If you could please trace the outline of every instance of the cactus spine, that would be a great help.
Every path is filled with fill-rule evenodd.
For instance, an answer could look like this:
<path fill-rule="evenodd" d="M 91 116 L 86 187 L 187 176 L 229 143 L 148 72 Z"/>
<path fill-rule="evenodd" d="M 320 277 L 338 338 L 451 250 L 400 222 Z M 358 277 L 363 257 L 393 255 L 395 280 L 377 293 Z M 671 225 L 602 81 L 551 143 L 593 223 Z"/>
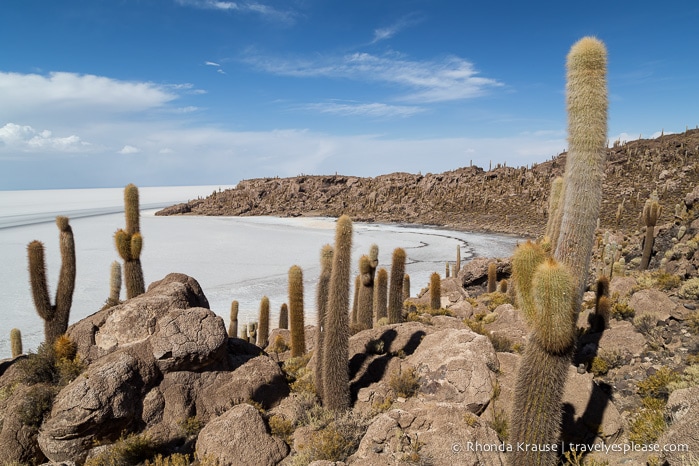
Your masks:
<path fill-rule="evenodd" d="M 299 357 L 305 354 L 306 350 L 305 343 L 304 314 L 304 298 L 303 277 L 302 270 L 299 266 L 295 265 L 289 269 L 288 276 L 289 311 L 290 317 L 291 349 L 291 357 Z"/>
<path fill-rule="evenodd" d="M 111 265 L 110 274 L 110 291 L 109 296 L 107 300 L 107 306 L 113 306 L 118 305 L 120 301 L 120 294 L 122 281 L 121 276 L 121 267 L 118 261 L 113 261 Z"/>
<path fill-rule="evenodd" d="M 640 267 L 640 270 L 645 270 L 648 268 L 652 252 L 654 240 L 654 228 L 661 213 L 661 207 L 658 201 L 657 194 L 653 193 L 649 199 L 645 203 L 642 213 L 642 218 L 646 228 L 644 243 Z"/>
<path fill-rule="evenodd" d="M 383 318 L 387 318 L 387 304 L 388 282 L 388 274 L 385 268 L 380 268 L 377 273 L 373 307 L 375 312 L 375 318 L 377 322 Z"/>
<path fill-rule="evenodd" d="M 371 265 L 370 256 L 364 255 L 360 257 L 359 264 L 360 276 L 356 329 L 359 331 L 372 328 L 373 324 L 373 305 L 374 283 L 374 275 L 375 269 Z"/>
<path fill-rule="evenodd" d="M 38 314 L 44 321 L 45 342 L 50 345 L 61 335 L 66 332 L 71 308 L 76 275 L 76 263 L 74 239 L 72 230 L 67 217 L 59 216 L 55 220 L 59 230 L 61 259 L 62 261 L 57 288 L 55 305 L 51 304 L 47 282 L 44 254 L 44 245 L 38 241 L 32 241 L 28 246 L 29 273 L 34 303 Z"/>
<path fill-rule="evenodd" d="M 288 307 L 286 303 L 283 303 L 280 308 L 279 321 L 278 328 L 281 329 L 288 329 L 289 324 L 288 323 Z"/>
<path fill-rule="evenodd" d="M 268 296 L 264 296 L 261 300 L 259 312 L 259 324 L 257 336 L 257 346 L 263 349 L 268 346 L 269 330 L 270 308 L 270 304 Z"/>
<path fill-rule="evenodd" d="M 434 272 L 435 273 L 431 274 L 429 287 L 430 297 L 430 306 L 432 310 L 437 310 L 441 308 L 441 281 L 440 277 L 438 273 Z"/>
<path fill-rule="evenodd" d="M 18 328 L 13 328 L 10 332 L 11 357 L 15 358 L 23 354 L 23 348 L 21 332 Z"/>
<path fill-rule="evenodd" d="M 492 293 L 496 291 L 497 285 L 497 266 L 495 262 L 491 261 L 488 265 L 487 274 L 487 292 Z"/>
<path fill-rule="evenodd" d="M 402 289 L 403 279 L 405 272 L 406 254 L 404 249 L 400 248 L 396 248 L 393 253 L 388 301 L 388 318 L 390 324 L 399 323 L 402 321 L 403 294 Z"/>
<path fill-rule="evenodd" d="M 349 324 L 348 319 L 349 301 L 350 269 L 352 238 L 352 222 L 348 216 L 344 215 L 337 220 L 335 244 L 328 298 L 324 344 L 323 387 L 324 394 L 323 405 L 334 412 L 340 412 L 349 408 L 350 400 L 349 373 L 348 368 L 349 346 Z"/>
<path fill-rule="evenodd" d="M 551 244 L 555 259 L 542 260 L 531 277 L 516 278 L 517 293 L 522 293 L 522 285 L 530 284 L 529 298 L 521 299 L 520 304 L 532 307 L 525 314 L 531 313 L 528 319 L 533 329 L 518 372 L 512 414 L 512 441 L 532 446 L 556 443 L 559 437 L 562 414 L 561 400 L 574 347 L 575 337 L 575 324 L 581 304 L 601 204 L 602 182 L 604 171 L 607 120 L 606 53 L 604 45 L 596 39 L 587 37 L 574 44 L 568 56 L 567 95 L 569 147 L 563 184 L 562 211 L 558 240 Z M 537 448 L 514 452 L 510 459 L 511 465 L 557 465 L 557 453 Z M 515 268 L 516 252 L 513 258 L 513 274 L 517 275 Z M 532 256 L 537 256 L 532 247 L 527 247 Z"/>
<path fill-rule="evenodd" d="M 228 331 L 228 336 L 232 338 L 237 337 L 238 333 L 238 321 L 239 303 L 236 299 L 231 302 L 230 313 L 230 321 Z"/>
<path fill-rule="evenodd" d="M 125 186 L 124 193 L 126 229 L 120 229 L 116 232 L 114 237 L 117 250 L 124 261 L 124 271 L 127 299 L 130 299 L 145 292 L 145 283 L 140 258 L 143 240 L 140 231 L 140 222 L 139 197 L 138 188 L 132 184 Z"/>
<path fill-rule="evenodd" d="M 315 352 L 315 379 L 316 393 L 321 400 L 325 400 L 323 380 L 322 376 L 324 367 L 324 340 L 326 329 L 328 298 L 334 251 L 332 245 L 326 244 L 321 251 L 320 257 L 321 269 L 318 284 L 316 297 L 317 303 L 317 322 Z"/>

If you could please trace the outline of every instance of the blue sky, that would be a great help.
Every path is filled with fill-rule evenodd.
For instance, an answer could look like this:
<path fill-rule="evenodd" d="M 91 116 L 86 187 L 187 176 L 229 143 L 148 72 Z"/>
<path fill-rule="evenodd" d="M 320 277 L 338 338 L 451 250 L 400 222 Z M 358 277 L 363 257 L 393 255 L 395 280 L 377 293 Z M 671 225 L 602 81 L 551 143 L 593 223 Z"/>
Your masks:
<path fill-rule="evenodd" d="M 688 1 L 645 2 L 619 1 L 472 2 L 437 0 L 237 0 L 3 0 L 0 10 L 0 176 L 0 189 L 25 189 L 122 186 L 132 181 L 140 186 L 226 184 L 253 177 L 335 173 L 370 176 L 398 171 L 435 173 L 474 163 L 487 169 L 490 162 L 518 166 L 543 161 L 565 149 L 565 57 L 572 43 L 589 34 L 604 40 L 609 52 L 609 138 L 630 140 L 699 125 L 698 46 L 699 3 Z"/>

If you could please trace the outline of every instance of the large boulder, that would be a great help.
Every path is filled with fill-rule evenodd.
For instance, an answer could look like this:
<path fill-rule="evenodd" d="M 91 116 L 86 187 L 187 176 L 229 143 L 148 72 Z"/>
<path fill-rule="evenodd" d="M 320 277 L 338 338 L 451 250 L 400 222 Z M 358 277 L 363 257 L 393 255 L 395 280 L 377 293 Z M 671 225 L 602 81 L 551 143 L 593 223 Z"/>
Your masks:
<path fill-rule="evenodd" d="M 289 452 L 288 446 L 279 438 L 270 435 L 258 410 L 247 404 L 241 404 L 232 408 L 206 425 L 199 434 L 196 447 L 199 457 L 205 458 L 209 457 L 218 460 L 220 466 L 274 466 L 287 456 Z"/>
<path fill-rule="evenodd" d="M 696 425 L 699 414 L 699 386 L 677 390 L 671 393 L 666 408 L 666 417 L 671 421 L 667 430 L 657 442 L 661 445 L 674 448 L 678 451 L 667 450 L 664 454 L 664 458 L 672 465 L 685 463 L 691 453 L 699 451 L 699 431 Z"/>
<path fill-rule="evenodd" d="M 491 258 L 479 257 L 467 262 L 458 273 L 458 277 L 461 282 L 463 287 L 467 290 L 474 287 L 483 288 L 487 285 L 488 275 L 489 262 L 495 262 L 496 266 L 496 276 L 497 280 L 510 277 L 511 273 L 511 259 L 507 258 Z"/>

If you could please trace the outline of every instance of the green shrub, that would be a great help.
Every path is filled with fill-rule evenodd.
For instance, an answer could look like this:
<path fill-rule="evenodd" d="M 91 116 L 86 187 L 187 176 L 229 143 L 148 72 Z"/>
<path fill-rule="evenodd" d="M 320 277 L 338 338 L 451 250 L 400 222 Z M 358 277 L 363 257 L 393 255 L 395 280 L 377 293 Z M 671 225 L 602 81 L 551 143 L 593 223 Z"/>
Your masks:
<path fill-rule="evenodd" d="M 692 312 L 687 318 L 686 321 L 688 325 L 691 332 L 695 334 L 699 334 L 699 311 L 694 311 L 696 312 Z"/>
<path fill-rule="evenodd" d="M 295 430 L 294 423 L 283 416 L 276 414 L 271 416 L 268 421 L 271 433 L 282 438 L 289 446 L 292 442 L 292 436 Z"/>
<path fill-rule="evenodd" d="M 676 381 L 670 382 L 666 385 L 671 392 L 675 390 L 697 386 L 699 386 L 699 364 L 691 365 L 686 367 L 680 379 Z"/>
<path fill-rule="evenodd" d="M 401 371 L 394 371 L 389 378 L 389 386 L 397 396 L 407 398 L 416 394 L 420 386 L 418 378 L 413 367 L 408 367 Z"/>
<path fill-rule="evenodd" d="M 26 395 L 23 403 L 19 411 L 19 418 L 21 423 L 27 426 L 38 428 L 42 423 L 46 414 L 50 412 L 57 389 L 51 385 L 42 383 L 34 385 L 30 388 Z"/>
<path fill-rule="evenodd" d="M 103 452 L 87 460 L 83 466 L 131 466 L 136 465 L 147 460 L 153 459 L 156 454 L 154 444 L 147 436 L 137 435 L 130 435 L 126 437 L 122 437 L 116 442 Z"/>
<path fill-rule="evenodd" d="M 684 283 L 680 288 L 678 292 L 678 296 L 684 299 L 699 299 L 699 278 L 691 278 Z"/>
<path fill-rule="evenodd" d="M 291 466 L 304 466 L 316 460 L 337 461 L 343 461 L 356 451 L 368 425 L 368 419 L 355 414 L 351 411 L 341 415 L 312 435 L 308 443 L 299 446 L 297 455 L 291 461 Z"/>
<path fill-rule="evenodd" d="M 606 375 L 609 370 L 609 365 L 607 361 L 603 358 L 599 356 L 595 356 L 592 360 L 590 371 L 596 376 Z"/>
<path fill-rule="evenodd" d="M 653 398 L 666 400 L 669 392 L 668 384 L 679 381 L 681 377 L 678 373 L 664 366 L 662 367 L 654 374 L 637 383 L 638 393 L 641 397 L 648 398 Z"/>
<path fill-rule="evenodd" d="M 652 331 L 656 328 L 657 324 L 657 320 L 653 316 L 649 314 L 642 314 L 634 317 L 633 322 L 634 327 L 642 334 L 648 336 L 650 335 Z"/>
<path fill-rule="evenodd" d="M 189 466 L 191 463 L 191 459 L 189 455 L 179 454 L 175 454 L 165 457 L 164 458 L 160 453 L 153 458 L 154 461 L 146 460 L 144 466 Z"/>
<path fill-rule="evenodd" d="M 179 424 L 185 436 L 190 437 L 197 436 L 201 430 L 204 426 L 204 422 L 195 416 L 189 417 L 183 420 Z"/>
<path fill-rule="evenodd" d="M 615 318 L 618 320 L 622 320 L 633 317 L 635 313 L 634 309 L 629 306 L 627 302 L 622 300 L 623 301 L 615 301 L 611 308 L 611 317 Z"/>
<path fill-rule="evenodd" d="M 663 414 L 665 406 L 663 401 L 653 397 L 645 397 L 642 401 L 642 406 L 635 414 L 634 420 L 631 423 L 629 431 L 629 440 L 634 443 L 641 444 L 648 444 L 656 441 L 667 427 Z"/>
<path fill-rule="evenodd" d="M 505 336 L 495 333 L 489 332 L 487 335 L 493 345 L 496 352 L 514 352 L 514 346 L 512 340 Z"/>

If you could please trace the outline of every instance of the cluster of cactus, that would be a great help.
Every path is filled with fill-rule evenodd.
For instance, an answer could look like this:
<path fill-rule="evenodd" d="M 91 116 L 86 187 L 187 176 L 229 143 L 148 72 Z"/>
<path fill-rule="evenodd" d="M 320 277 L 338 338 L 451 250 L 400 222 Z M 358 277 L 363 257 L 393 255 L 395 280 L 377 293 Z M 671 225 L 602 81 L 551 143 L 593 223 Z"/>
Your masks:
<path fill-rule="evenodd" d="M 542 445 L 556 443 L 560 435 L 562 412 L 561 400 L 575 344 L 575 325 L 582 301 L 600 209 L 605 157 L 607 119 L 606 50 L 599 40 L 587 37 L 575 43 L 568 56 L 567 106 L 568 113 L 569 150 L 562 187 L 552 186 L 552 198 L 559 197 L 550 206 L 546 241 L 541 245 L 529 242 L 519 247 L 515 253 L 512 263 L 519 303 L 532 329 L 517 377 L 512 415 L 512 441 L 529 445 Z M 557 465 L 557 453 L 536 448 L 513 452 L 510 459 L 512 465 Z"/>
<path fill-rule="evenodd" d="M 145 292 L 145 283 L 140 258 L 143 243 L 143 239 L 140 232 L 140 221 L 139 198 L 138 188 L 132 184 L 125 186 L 124 193 L 126 229 L 119 229 L 114 235 L 116 247 L 118 252 L 124 261 L 124 271 L 127 299 L 130 299 Z"/>
<path fill-rule="evenodd" d="M 39 241 L 32 241 L 27 245 L 30 281 L 33 298 L 37 312 L 44 321 L 45 342 L 50 346 L 61 335 L 65 333 L 67 329 L 75 285 L 76 271 L 76 264 L 75 247 L 73 233 L 67 217 L 59 216 L 55 220 L 60 233 L 60 251 L 62 263 L 57 287 L 55 305 L 51 304 L 47 282 L 43 243 Z"/>

